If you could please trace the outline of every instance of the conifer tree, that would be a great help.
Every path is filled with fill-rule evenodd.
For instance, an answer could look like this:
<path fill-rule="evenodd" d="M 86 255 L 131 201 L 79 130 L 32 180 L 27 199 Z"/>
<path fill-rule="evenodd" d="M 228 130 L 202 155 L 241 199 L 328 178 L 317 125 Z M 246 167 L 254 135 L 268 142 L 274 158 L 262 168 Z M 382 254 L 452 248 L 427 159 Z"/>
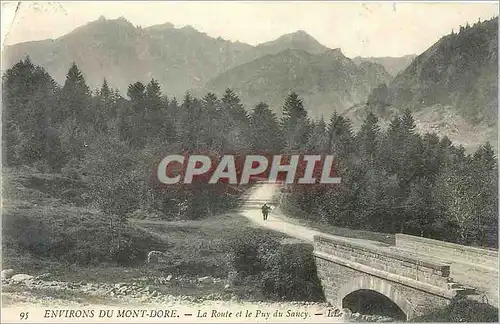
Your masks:
<path fill-rule="evenodd" d="M 307 150 L 311 152 L 320 153 L 326 152 L 327 144 L 328 140 L 327 133 L 327 126 L 323 116 L 316 122 L 311 124 L 312 131 L 307 144 Z"/>
<path fill-rule="evenodd" d="M 250 126 L 251 134 L 250 141 L 252 150 L 257 151 L 262 151 L 277 153 L 281 151 L 283 145 L 282 136 L 278 120 L 274 112 L 269 107 L 266 103 L 260 102 L 255 108 L 250 118 Z"/>
<path fill-rule="evenodd" d="M 329 153 L 335 156 L 338 163 L 346 163 L 348 156 L 352 152 L 354 139 L 351 125 L 350 120 L 344 117 L 339 115 L 335 112 L 332 116 L 329 124 L 327 130 L 328 140 L 327 149 Z"/>
<path fill-rule="evenodd" d="M 379 129 L 378 122 L 378 118 L 370 111 L 364 121 L 356 137 L 358 146 L 360 148 L 362 156 L 366 157 L 371 161 L 374 159 L 377 152 L 378 146 Z"/>
<path fill-rule="evenodd" d="M 82 72 L 78 69 L 77 65 L 73 62 L 66 76 L 66 79 L 61 92 L 62 106 L 65 110 L 61 112 L 63 117 L 76 119 L 81 124 L 86 125 L 92 121 L 92 116 L 89 105 L 90 103 L 90 90 L 86 83 Z"/>
<path fill-rule="evenodd" d="M 207 146 L 212 149 L 220 152 L 224 146 L 224 138 L 222 130 L 224 126 L 222 113 L 221 108 L 221 102 L 214 93 L 208 93 L 202 100 L 203 109 L 205 114 L 205 116 L 203 120 L 206 140 Z"/>
<path fill-rule="evenodd" d="M 286 149 L 289 150 L 305 149 L 308 139 L 310 128 L 309 120 L 307 118 L 307 112 L 303 105 L 302 99 L 294 91 L 287 96 L 283 108 L 282 126 L 286 144 Z"/>

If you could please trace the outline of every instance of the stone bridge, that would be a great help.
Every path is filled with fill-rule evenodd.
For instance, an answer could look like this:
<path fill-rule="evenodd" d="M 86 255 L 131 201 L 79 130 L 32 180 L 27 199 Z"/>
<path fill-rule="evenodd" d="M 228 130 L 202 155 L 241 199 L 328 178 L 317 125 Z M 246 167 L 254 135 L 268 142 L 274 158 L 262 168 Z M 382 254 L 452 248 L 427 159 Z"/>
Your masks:
<path fill-rule="evenodd" d="M 334 305 L 350 309 L 355 312 L 374 313 L 391 316 L 399 320 L 410 320 L 447 305 L 454 296 L 462 294 L 498 307 L 498 252 L 402 234 L 396 234 L 396 246 L 381 243 L 320 234 L 314 237 L 314 256 L 316 261 L 318 276 L 321 281 L 326 299 Z"/>
<path fill-rule="evenodd" d="M 370 240 L 328 235 L 319 230 L 296 223 L 286 216 L 287 212 L 295 213 L 301 210 L 290 210 L 291 206 L 286 203 L 287 188 L 280 185 L 263 183 L 255 186 L 242 197 L 242 209 L 241 214 L 257 225 L 276 231 L 314 246 L 313 252 L 319 277 L 321 281 L 325 297 L 333 306 L 349 308 L 353 311 L 369 314 L 387 315 L 399 320 L 411 320 L 447 305 L 454 296 L 463 295 L 480 302 L 484 302 L 498 308 L 498 252 L 402 234 L 396 234 L 396 243 L 392 245 Z M 264 202 L 275 207 L 267 221 L 262 220 L 260 208 Z"/>

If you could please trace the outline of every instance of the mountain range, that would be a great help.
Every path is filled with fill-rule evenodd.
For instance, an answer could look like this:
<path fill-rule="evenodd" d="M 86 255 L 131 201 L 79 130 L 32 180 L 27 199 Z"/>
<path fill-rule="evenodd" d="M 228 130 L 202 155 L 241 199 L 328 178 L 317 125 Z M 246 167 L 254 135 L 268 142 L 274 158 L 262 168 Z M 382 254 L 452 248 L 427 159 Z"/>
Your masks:
<path fill-rule="evenodd" d="M 435 131 L 467 146 L 488 139 L 496 143 L 498 55 L 498 18 L 461 27 L 459 32 L 444 36 L 420 55 L 409 55 L 401 57 L 346 57 L 340 49 L 330 49 L 302 30 L 281 36 L 277 39 L 254 46 L 212 37 L 189 26 L 178 28 L 169 23 L 143 28 L 134 26 L 124 18 L 109 20 L 102 17 L 58 38 L 17 44 L 4 47 L 3 66 L 10 67 L 17 61 L 29 55 L 32 61 L 46 69 L 62 85 L 73 60 L 81 70 L 91 88 L 99 88 L 105 77 L 111 86 L 126 94 L 128 85 L 138 81 L 146 83 L 153 78 L 161 83 L 163 93 L 172 96 L 182 97 L 187 90 L 200 97 L 210 91 L 220 95 L 228 86 L 235 91 L 249 110 L 260 101 L 266 102 L 279 114 L 286 95 L 294 90 L 302 97 L 311 117 L 330 116 L 333 111 L 343 112 L 352 118 L 355 128 L 368 111 L 376 111 L 383 123 L 404 108 L 410 108 L 415 112 L 419 129 Z M 470 129 L 464 136 L 462 129 Z"/>
<path fill-rule="evenodd" d="M 382 82 L 387 82 L 392 78 L 381 65 L 370 60 L 354 63 L 337 49 L 330 49 L 302 30 L 281 36 L 277 39 L 254 46 L 211 37 L 189 26 L 178 28 L 169 23 L 144 28 L 136 27 L 124 18 L 111 20 L 101 17 L 59 38 L 21 43 L 6 47 L 4 53 L 5 67 L 29 55 L 32 61 L 46 69 L 59 83 L 63 83 L 71 63 L 75 61 L 91 88 L 99 88 L 105 77 L 111 86 L 119 89 L 125 94 L 129 84 L 139 81 L 148 82 L 153 78 L 159 81 L 165 94 L 180 97 L 187 91 L 202 94 L 209 90 L 221 92 L 227 87 L 233 87 L 250 109 L 259 100 L 269 101 L 278 112 L 286 94 L 294 89 L 306 98 L 307 103 L 318 105 L 313 111 L 344 109 L 367 96 L 372 89 Z M 239 82 L 232 82 L 237 75 Z M 255 95 L 261 95 L 261 99 L 257 100 Z M 272 84 L 272 89 L 265 85 Z"/>

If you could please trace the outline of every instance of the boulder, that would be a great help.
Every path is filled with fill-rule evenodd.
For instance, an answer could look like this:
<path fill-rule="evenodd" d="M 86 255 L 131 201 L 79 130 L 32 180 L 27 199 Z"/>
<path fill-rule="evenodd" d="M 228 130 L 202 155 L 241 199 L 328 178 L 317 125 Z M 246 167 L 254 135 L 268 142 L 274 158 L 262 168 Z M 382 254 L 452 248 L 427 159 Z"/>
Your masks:
<path fill-rule="evenodd" d="M 49 278 L 51 278 L 49 277 L 53 274 L 49 273 L 45 273 L 43 274 L 42 274 L 36 277 L 36 279 L 41 280 L 45 280 Z"/>
<path fill-rule="evenodd" d="M 147 256 L 147 258 L 146 262 L 149 263 L 162 263 L 167 262 L 167 255 L 164 253 L 160 251 L 150 251 Z"/>
<path fill-rule="evenodd" d="M 5 269 L 1 271 L 1 279 L 7 279 L 11 278 L 14 274 L 15 273 L 13 269 Z"/>
<path fill-rule="evenodd" d="M 31 280 L 35 277 L 27 274 L 16 274 L 11 277 L 11 280 L 15 282 L 24 282 L 30 280 Z"/>

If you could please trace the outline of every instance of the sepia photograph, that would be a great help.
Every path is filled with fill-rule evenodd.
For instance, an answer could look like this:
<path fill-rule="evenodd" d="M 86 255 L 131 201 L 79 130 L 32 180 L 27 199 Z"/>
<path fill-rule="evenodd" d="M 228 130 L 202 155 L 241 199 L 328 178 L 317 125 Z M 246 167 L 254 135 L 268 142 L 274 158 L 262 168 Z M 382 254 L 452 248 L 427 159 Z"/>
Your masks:
<path fill-rule="evenodd" d="M 1 319 L 1 323 L 203 323 L 482 322 L 499 322 L 498 191 L 498 2 L 304 1 L 1 1 L 1 25 Z"/>

